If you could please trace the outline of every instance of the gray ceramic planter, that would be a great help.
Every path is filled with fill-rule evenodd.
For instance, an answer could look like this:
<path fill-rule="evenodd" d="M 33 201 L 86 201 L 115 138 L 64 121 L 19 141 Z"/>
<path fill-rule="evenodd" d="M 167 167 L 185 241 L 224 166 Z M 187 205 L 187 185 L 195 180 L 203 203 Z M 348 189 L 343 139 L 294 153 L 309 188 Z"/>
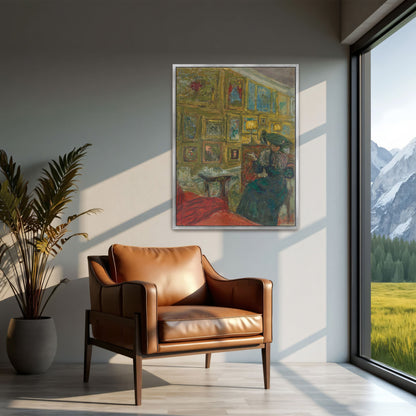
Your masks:
<path fill-rule="evenodd" d="M 39 319 L 32 319 L 14 318 L 10 320 L 7 336 L 7 350 L 8 356 L 13 366 L 18 373 L 23 374 L 37 374 L 45 372 L 51 365 L 55 356 L 57 347 L 57 337 L 56 330 L 53 318 L 48 317 L 44 317 Z"/>

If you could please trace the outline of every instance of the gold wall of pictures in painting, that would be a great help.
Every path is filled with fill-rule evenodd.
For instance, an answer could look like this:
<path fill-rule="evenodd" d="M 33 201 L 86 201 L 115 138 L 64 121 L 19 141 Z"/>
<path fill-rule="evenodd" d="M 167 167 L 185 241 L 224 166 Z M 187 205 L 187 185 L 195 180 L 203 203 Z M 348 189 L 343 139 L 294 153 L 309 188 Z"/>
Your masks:
<path fill-rule="evenodd" d="M 256 221 L 241 226 L 262 227 L 274 226 L 295 227 L 297 214 L 297 165 L 297 109 L 298 69 L 297 65 L 219 66 L 205 66 L 173 65 L 174 145 L 174 192 L 187 192 L 198 197 L 207 197 L 207 186 L 211 187 L 208 194 L 224 198 L 230 223 L 225 220 L 226 214 L 216 223 L 211 224 L 206 218 L 196 223 L 178 221 L 178 202 L 177 197 L 174 212 L 174 226 L 216 226 L 220 228 L 228 226 L 236 226 L 232 215 L 239 216 L 238 209 L 242 199 L 245 185 L 242 181 L 242 169 L 252 169 L 244 158 L 249 157 L 244 147 L 256 146 L 261 149 L 272 145 L 264 137 L 279 137 L 285 140 L 286 152 L 292 158 L 293 176 L 284 180 L 289 183 L 289 191 L 285 189 L 285 211 L 279 206 L 279 217 L 274 225 L 273 220 Z M 227 176 L 227 181 L 213 180 L 207 185 L 206 176 Z"/>

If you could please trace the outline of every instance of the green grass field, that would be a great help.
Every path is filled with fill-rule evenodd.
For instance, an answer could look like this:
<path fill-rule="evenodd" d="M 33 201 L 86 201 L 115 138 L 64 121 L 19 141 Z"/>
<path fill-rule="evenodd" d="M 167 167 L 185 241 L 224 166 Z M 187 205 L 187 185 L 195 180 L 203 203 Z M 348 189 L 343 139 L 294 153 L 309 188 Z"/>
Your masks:
<path fill-rule="evenodd" d="M 416 283 L 377 283 L 373 281 L 371 293 L 371 321 L 372 325 L 371 340 L 372 358 L 409 374 L 416 375 Z"/>

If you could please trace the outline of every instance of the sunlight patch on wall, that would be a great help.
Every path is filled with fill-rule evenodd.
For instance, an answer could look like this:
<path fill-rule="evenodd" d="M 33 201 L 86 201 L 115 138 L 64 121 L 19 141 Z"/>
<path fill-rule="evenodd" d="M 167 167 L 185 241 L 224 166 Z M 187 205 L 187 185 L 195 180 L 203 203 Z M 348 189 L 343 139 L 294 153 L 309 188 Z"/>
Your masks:
<path fill-rule="evenodd" d="M 50 288 L 58 284 L 63 277 L 63 268 L 59 265 L 55 263 L 57 262 L 53 260 L 54 269 L 46 288 Z M 5 278 L 3 281 L 3 276 L 0 276 L 0 301 L 10 298 L 14 297 L 13 292 Z M 13 283 L 15 283 L 15 279 L 12 279 Z M 60 287 L 64 287 L 64 285 Z"/>
<path fill-rule="evenodd" d="M 294 351 L 283 358 L 287 361 L 326 361 L 326 334 L 315 339 L 314 334 L 322 333 L 322 329 L 327 327 L 327 246 L 326 227 L 307 238 L 303 239 L 287 248 L 283 248 L 278 255 L 278 285 L 279 289 L 275 294 L 277 302 L 275 302 L 278 317 L 290 316 L 290 319 L 280 318 L 276 336 L 279 351 Z"/>
<path fill-rule="evenodd" d="M 145 162 L 81 191 L 80 196 L 80 210 L 96 207 L 103 209 L 101 214 L 80 218 L 80 229 L 89 233 L 91 239 L 126 222 L 146 212 L 150 212 L 154 208 L 166 202 L 171 196 L 171 151 L 168 151 Z"/>
<path fill-rule="evenodd" d="M 135 234 L 135 238 L 140 235 L 140 241 L 155 241 L 155 235 L 159 240 L 158 245 L 175 247 L 176 246 L 197 245 L 201 247 L 202 253 L 206 255 L 211 263 L 223 258 L 224 253 L 223 246 L 224 246 L 223 231 L 219 230 L 200 230 L 197 234 L 195 231 L 191 232 L 187 230 L 172 230 L 172 225 L 171 210 L 154 217 L 143 223 L 140 228 L 140 234 Z M 129 238 L 126 233 L 126 238 Z"/>
<path fill-rule="evenodd" d="M 327 139 L 325 134 L 302 145 L 300 150 L 301 154 L 300 179 L 300 226 L 303 228 L 316 222 L 326 217 L 327 213 L 327 172 L 326 159 Z"/>
<path fill-rule="evenodd" d="M 305 346 L 298 350 L 290 354 L 289 354 L 278 361 L 285 362 L 325 362 L 327 359 L 327 338 L 326 336 L 314 341 L 308 342 Z"/>
<path fill-rule="evenodd" d="M 300 92 L 300 134 L 306 133 L 326 123 L 327 121 L 327 88 L 326 81 L 325 81 Z"/>
<path fill-rule="evenodd" d="M 201 247 L 202 253 L 206 255 L 211 263 L 223 259 L 223 248 L 224 244 L 222 231 L 216 231 L 210 230 L 196 234 L 194 231 L 190 233 L 182 230 L 172 230 L 172 213 L 170 208 L 163 212 L 153 215 L 141 222 L 127 221 L 128 226 L 124 228 L 124 224 L 114 226 L 112 229 L 106 229 L 100 221 L 97 226 L 101 227 L 101 229 L 90 232 L 91 242 L 93 244 L 86 245 L 84 250 L 80 251 L 78 258 L 78 272 L 80 276 L 88 276 L 88 269 L 85 257 L 91 254 L 106 254 L 110 245 L 116 243 L 137 246 L 151 246 L 170 247 L 192 245 L 197 245 Z M 89 224 L 90 229 L 93 229 L 93 225 Z M 88 217 L 89 221 L 94 217 Z"/>
<path fill-rule="evenodd" d="M 14 295 L 12 290 L 5 280 L 1 282 L 0 289 L 0 301 L 10 298 L 12 298 Z M 17 306 L 17 303 L 16 304 Z"/>

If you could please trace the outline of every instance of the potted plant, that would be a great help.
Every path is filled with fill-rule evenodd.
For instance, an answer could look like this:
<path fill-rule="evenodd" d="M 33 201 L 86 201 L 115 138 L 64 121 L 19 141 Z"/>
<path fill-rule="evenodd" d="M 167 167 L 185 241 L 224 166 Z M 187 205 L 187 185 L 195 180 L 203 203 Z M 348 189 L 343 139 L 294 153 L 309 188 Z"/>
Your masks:
<path fill-rule="evenodd" d="M 0 173 L 3 177 L 0 183 L 0 221 L 4 229 L 0 234 L 0 270 L 10 286 L 23 316 L 11 319 L 8 330 L 7 341 L 7 350 L 10 361 L 18 373 L 32 374 L 44 372 L 50 367 L 56 352 L 57 341 L 54 320 L 43 315 L 46 306 L 58 287 L 68 279 L 63 279 L 57 285 L 50 287 L 53 269 L 48 260 L 58 254 L 66 243 L 74 236 L 88 237 L 86 233 L 79 232 L 70 234 L 70 224 L 81 216 L 98 212 L 98 209 L 91 209 L 62 219 L 63 213 L 77 189 L 76 184 L 82 166 L 81 162 L 90 144 L 86 144 L 50 162 L 43 170 L 32 191 L 28 190 L 29 183 L 23 176 L 20 166 L 17 166 L 12 157 L 9 158 L 4 150 L 0 150 Z"/>

